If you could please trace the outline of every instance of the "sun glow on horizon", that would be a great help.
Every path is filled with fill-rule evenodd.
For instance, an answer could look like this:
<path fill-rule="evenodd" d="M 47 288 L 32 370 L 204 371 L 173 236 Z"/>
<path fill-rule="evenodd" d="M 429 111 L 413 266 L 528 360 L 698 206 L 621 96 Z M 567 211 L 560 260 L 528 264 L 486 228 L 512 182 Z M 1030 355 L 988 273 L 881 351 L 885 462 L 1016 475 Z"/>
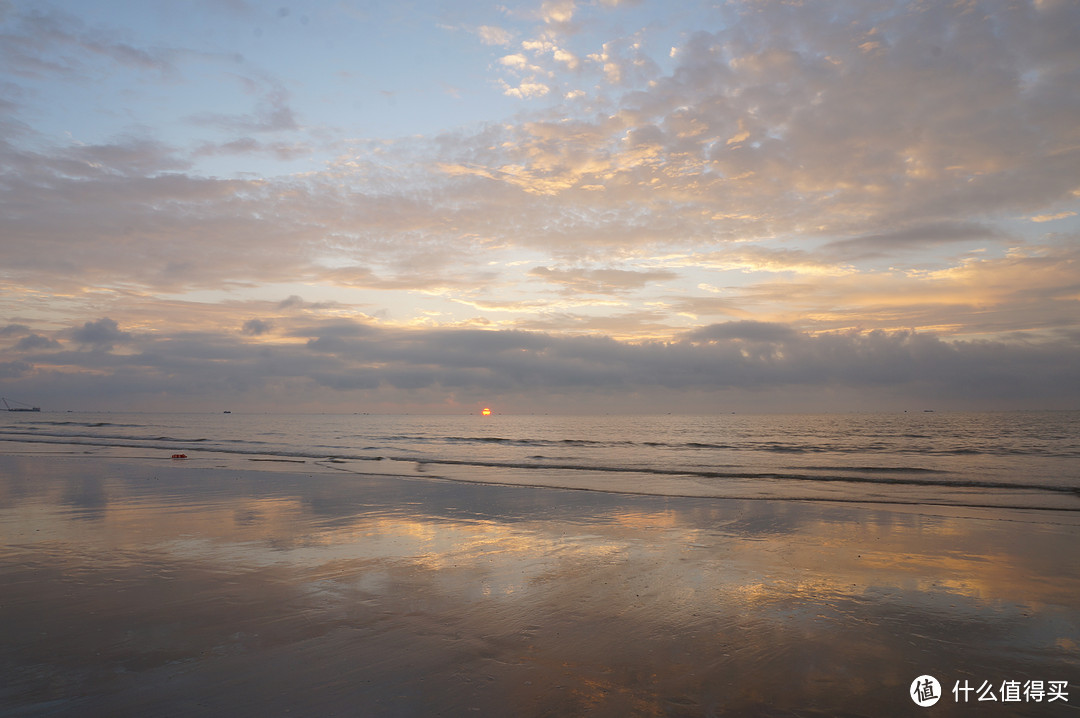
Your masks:
<path fill-rule="evenodd" d="M 491 414 L 491 409 L 486 407 L 482 409 L 481 414 L 483 416 L 490 416 Z"/>

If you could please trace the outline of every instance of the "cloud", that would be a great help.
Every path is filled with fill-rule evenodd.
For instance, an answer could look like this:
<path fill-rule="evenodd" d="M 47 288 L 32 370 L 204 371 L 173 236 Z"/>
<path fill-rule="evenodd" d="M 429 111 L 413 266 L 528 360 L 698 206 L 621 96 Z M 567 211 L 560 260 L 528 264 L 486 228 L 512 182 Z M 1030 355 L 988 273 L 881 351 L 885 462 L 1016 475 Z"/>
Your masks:
<path fill-rule="evenodd" d="M 824 237 L 887 237 L 895 226 L 952 231 L 966 224 L 956 217 L 985 213 L 995 217 L 1070 199 L 1080 177 L 1067 120 L 1076 112 L 1059 101 L 1077 52 L 1057 33 L 1051 33 L 1052 53 L 1042 46 L 1043 20 L 1019 11 L 998 33 L 988 16 L 940 5 L 924 10 L 901 8 L 884 18 L 867 6 L 846 6 L 834 23 L 802 6 L 770 4 L 741 16 L 730 31 L 694 33 L 678 54 L 675 70 L 665 77 L 643 64 L 643 47 L 631 39 L 609 43 L 591 58 L 615 85 L 629 81 L 632 67 L 642 83 L 589 131 L 540 148 L 527 140 L 496 145 L 504 150 L 486 168 L 492 177 L 511 177 L 495 171 L 512 165 L 521 177 L 547 165 L 553 153 L 578 155 L 607 170 L 578 183 L 571 167 L 551 166 L 569 181 L 548 185 L 569 196 L 586 186 L 605 186 L 605 197 L 592 199 L 617 212 L 623 202 L 637 201 L 651 207 L 666 201 L 713 208 L 712 216 L 724 217 L 709 232 L 702 226 L 694 236 L 749 238 L 801 233 Z M 867 59 L 845 27 L 881 27 L 883 56 Z M 655 127 L 649 155 L 625 139 L 627 133 Z M 1036 73 L 1036 55 L 1058 69 Z M 1025 76 L 1039 77 L 1034 86 L 1020 80 Z M 1002 57 L 1015 58 L 1018 64 L 1004 66 Z"/>
<path fill-rule="evenodd" d="M 163 74 L 171 74 L 174 69 L 172 50 L 157 47 L 141 48 L 119 40 L 113 33 L 101 28 L 91 28 L 77 16 L 49 8 L 36 8 L 30 12 L 13 11 L 2 20 L 8 25 L 7 31 L 0 35 L 0 56 L 7 71 L 30 78 L 52 75 L 79 77 L 86 75 L 89 63 L 96 58 L 105 59 L 121 66 Z"/>
<path fill-rule="evenodd" d="M 89 396 L 93 387 L 103 396 L 118 390 L 121 402 L 139 403 L 141 395 L 213 402 L 247 402 L 256 407 L 271 386 L 277 403 L 305 396 L 329 409 L 364 402 L 364 397 L 441 403 L 511 395 L 543 404 L 545 397 L 575 395 L 577 409 L 586 409 L 612 392 L 665 397 L 666 406 L 688 401 L 698 407 L 705 396 L 739 398 L 742 407 L 754 397 L 794 390 L 888 400 L 891 406 L 918 404 L 1019 407 L 1035 404 L 1065 406 L 1080 400 L 1080 345 L 1064 337 L 1051 342 L 946 342 L 930 334 L 911 332 L 842 332 L 811 335 L 776 323 L 728 322 L 701 328 L 674 342 L 624 342 L 596 336 L 566 336 L 540 332 L 385 328 L 340 319 L 293 326 L 285 334 L 308 341 L 249 344 L 233 333 L 185 333 L 131 337 L 125 352 L 62 352 L 35 358 L 32 369 L 25 363 L 4 364 L 3 373 L 20 381 L 20 390 L 52 403 L 67 392 Z M 90 333 L 105 340 L 115 336 L 116 328 L 99 322 Z"/>
<path fill-rule="evenodd" d="M 17 379 L 28 375 L 33 369 L 33 365 L 23 361 L 14 361 L 12 362 L 0 362 L 0 380 L 7 379 Z"/>
<path fill-rule="evenodd" d="M 726 391 L 741 386 L 856 386 L 827 368 L 829 351 L 859 375 L 858 357 L 933 351 L 955 363 L 936 365 L 963 386 L 962 367 L 980 357 L 1044 395 L 1040 382 L 1022 373 L 1074 355 L 1080 269 L 1073 218 L 1080 209 L 1080 147 L 1075 96 L 1080 11 L 1075 4 L 915 4 L 890 1 L 872 4 L 729 3 L 699 11 L 708 21 L 680 28 L 681 13 L 664 14 L 671 26 L 614 31 L 633 17 L 593 5 L 551 1 L 532 14 L 507 10 L 499 16 L 533 23 L 533 32 L 476 24 L 492 74 L 487 90 L 533 101 L 515 113 L 420 136 L 345 139 L 341 130 L 317 126 L 295 85 L 229 53 L 197 55 L 239 98 L 227 111 L 197 105 L 175 115 L 186 128 L 124 124 L 104 140 L 60 142 L 30 120 L 29 99 L 42 78 L 78 79 L 106 68 L 118 81 L 177 80 L 195 51 L 158 48 L 51 11 L 12 11 L 1 29 L 0 52 L 10 81 L 0 83 L 1 107 L 13 108 L 0 133 L 0 312 L 9 351 L 23 340 L 49 351 L 7 371 L 37 377 L 92 368 L 120 379 L 122 366 L 147 387 L 172 371 L 211 392 L 229 387 L 361 386 L 436 394 L 439 387 L 501 388 L 578 386 L 589 377 L 626 395 L 635 376 L 714 377 L 703 385 Z M 396 333 L 416 317 L 451 328 L 478 324 L 529 329 L 546 336 L 542 350 L 516 336 L 461 335 L 495 343 L 495 365 L 452 346 L 460 364 L 443 374 L 438 352 L 453 343 L 442 335 Z M 379 319 L 363 337 L 328 328 L 304 335 L 305 322 L 330 316 Z M 911 387 L 910 363 L 884 361 L 879 386 Z M 305 172 L 257 177 L 255 168 L 272 159 L 297 162 L 310 152 Z M 538 371 L 512 353 L 566 359 Z M 231 368 L 207 368 L 210 355 L 236 362 Z M 610 362 L 610 375 L 585 358 L 602 355 Z M 730 318 L 760 324 L 697 325 Z M 315 157 L 330 148 L 336 154 L 321 166 Z M 211 177 L 202 166 L 237 170 Z M 688 30 L 670 53 L 673 30 Z"/>
<path fill-rule="evenodd" d="M 31 333 L 31 329 L 28 325 L 20 324 L 10 324 L 0 328 L 0 336 L 5 336 L 22 335 Z"/>
<path fill-rule="evenodd" d="M 1073 211 L 1058 212 L 1060 213 L 1038 215 L 1030 217 L 1030 221 L 1038 223 L 1054 221 L 1071 217 L 1077 216 L 1078 212 Z"/>
<path fill-rule="evenodd" d="M 611 269 L 558 269 L 541 266 L 531 269 L 528 275 L 562 286 L 566 292 L 592 294 L 616 294 L 643 287 L 648 283 L 675 279 L 678 275 L 673 272 L 665 270 L 652 270 L 646 271 Z"/>
<path fill-rule="evenodd" d="M 289 101 L 289 93 L 279 86 L 265 90 L 263 97 L 259 99 L 252 113 L 232 115 L 212 112 L 203 112 L 190 115 L 187 119 L 194 124 L 216 127 L 235 132 L 250 133 L 277 132 L 298 130 L 300 127 Z"/>
<path fill-rule="evenodd" d="M 514 34 L 508 30 L 495 26 L 487 25 L 483 25 L 476 28 L 475 32 L 484 44 L 489 45 L 498 45 L 503 46 L 508 45 L 513 41 Z"/>
<path fill-rule="evenodd" d="M 71 330 L 66 334 L 69 338 L 78 343 L 91 346 L 94 350 L 105 351 L 111 350 L 115 344 L 128 342 L 132 339 L 132 335 L 119 329 L 118 323 L 112 319 L 106 317 L 101 319 L 84 323 L 82 327 Z"/>
<path fill-rule="evenodd" d="M 36 350 L 57 348 L 61 346 L 59 342 L 54 339 L 34 333 L 32 333 L 18 340 L 14 347 L 14 351 L 32 351 Z"/>
<path fill-rule="evenodd" d="M 541 4 L 540 14 L 541 18 L 545 23 L 557 25 L 566 25 L 572 21 L 576 8 L 576 4 L 574 0 L 546 0 Z"/>
<path fill-rule="evenodd" d="M 503 90 L 505 95 L 525 99 L 542 97 L 548 94 L 551 88 L 545 83 L 533 81 L 524 81 L 514 87 L 503 82 Z"/>
<path fill-rule="evenodd" d="M 856 327 L 885 329 L 916 328 L 958 336 L 1000 336 L 1012 332 L 1029 332 L 1034 336 L 1076 325 L 1075 316 L 1080 279 L 1075 268 L 1079 250 L 1067 243 L 1057 246 L 1015 248 L 1003 257 L 986 257 L 978 253 L 963 256 L 959 261 L 941 269 L 907 269 L 779 277 L 724 287 L 722 298 L 667 297 L 673 310 L 708 316 L 711 301 L 715 301 L 720 312 L 756 310 L 760 317 L 766 307 L 771 318 L 818 330 Z"/>
<path fill-rule="evenodd" d="M 251 319 L 244 322 L 241 328 L 241 333 L 252 336 L 260 336 L 269 333 L 273 328 L 273 322 L 257 319 Z"/>
<path fill-rule="evenodd" d="M 543 78 L 552 76 L 552 73 L 533 63 L 523 53 L 514 53 L 502 56 L 499 60 L 500 65 L 512 71 L 511 74 L 517 77 L 512 85 L 505 80 L 499 81 L 505 95 L 525 99 L 541 97 L 548 94 L 551 90 L 550 86 L 544 82 Z M 530 45 L 526 41 L 523 45 Z"/>
<path fill-rule="evenodd" d="M 325 171 L 275 179 L 220 180 L 184 171 L 184 152 L 149 140 L 52 153 L 10 150 L 0 161 L 20 171 L 6 176 L 4 204 L 5 265 L 40 276 L 75 278 L 74 237 L 78 237 L 79 276 L 88 283 L 125 282 L 170 289 L 257 281 L 318 280 L 326 268 L 319 255 L 338 253 L 337 262 L 358 258 L 377 276 L 393 276 L 386 264 L 404 261 L 405 246 L 423 247 L 414 257 L 468 252 L 477 246 L 469 237 L 601 265 L 628 251 L 722 250 L 738 271 L 842 271 L 850 258 L 979 240 L 966 230 L 985 229 L 988 243 L 1003 236 L 994 221 L 1050 207 L 1080 186 L 1079 163 L 1069 162 L 1069 110 L 1060 99 L 1074 50 L 1053 36 L 1043 44 L 1043 22 L 1020 12 L 996 34 L 986 34 L 983 20 L 937 6 L 921 14 L 902 8 L 882 23 L 874 11 L 846 5 L 835 23 L 797 7 L 767 4 L 738 18 L 738 29 L 693 33 L 681 47 L 672 70 L 625 94 L 612 94 L 604 112 L 548 118 L 540 111 L 514 121 L 446 132 L 439 137 L 364 145 Z M 268 152 L 297 157 L 303 147 L 262 142 L 248 132 L 239 138 L 197 145 L 194 156 Z M 890 61 L 864 61 L 847 29 L 880 26 Z M 559 83 L 523 78 L 503 90 L 523 99 L 553 94 Z M 629 37 L 608 46 L 609 58 L 630 66 L 649 47 Z M 231 130 L 297 126 L 253 114 L 227 124 Z M 994 98 L 995 106 L 957 100 L 969 78 Z M 788 258 L 752 243 L 780 239 L 789 243 Z M 933 55 L 936 39 L 954 31 L 962 41 Z M 972 162 L 944 164 L 943 156 L 962 149 Z M 1017 64 L 1012 68 L 975 60 L 1008 56 Z M 274 95 L 269 78 L 252 90 Z M 980 129 L 953 142 L 959 127 Z M 831 242 L 832 257 L 812 249 Z M 89 184 L 72 180 L 114 174 Z M 1031 98 L 1048 110 L 1026 109 Z M 907 94 L 881 88 L 910 87 Z"/>
<path fill-rule="evenodd" d="M 544 55 L 549 55 L 556 61 L 560 63 L 570 70 L 577 70 L 580 66 L 580 60 L 575 54 L 557 45 L 549 39 L 541 39 L 539 40 L 528 40 L 521 43 L 523 49 L 531 52 L 537 57 Z M 542 68 L 536 67 L 533 70 L 543 72 Z M 524 56 L 520 56 L 524 60 Z"/>
<path fill-rule="evenodd" d="M 301 142 L 297 143 L 277 142 L 265 143 L 251 137 L 243 137 L 233 140 L 220 143 L 204 143 L 193 151 L 193 156 L 198 157 L 238 155 L 253 155 L 263 153 L 273 156 L 282 161 L 292 161 L 312 155 L 313 148 L 309 144 Z"/>
<path fill-rule="evenodd" d="M 789 249 L 737 244 L 732 248 L 700 253 L 671 255 L 653 260 L 658 264 L 669 267 L 695 267 L 747 273 L 788 273 L 812 276 L 842 276 L 858 271 L 845 259 L 837 258 L 834 253 L 815 250 Z"/>
<path fill-rule="evenodd" d="M 572 311 L 551 309 L 539 316 L 531 316 L 515 321 L 514 326 L 519 329 L 544 332 L 559 335 L 605 337 L 625 342 L 667 341 L 672 333 L 671 321 L 667 311 L 663 309 L 629 310 L 598 315 Z"/>
<path fill-rule="evenodd" d="M 184 170 L 190 167 L 190 162 L 178 157 L 175 149 L 157 141 L 143 138 L 127 138 L 108 144 L 82 145 L 66 148 L 60 151 L 56 157 L 49 160 L 49 165 L 64 176 L 83 179 L 96 179 L 110 174 L 141 179 L 169 171 Z"/>
<path fill-rule="evenodd" d="M 552 55 L 555 60 L 566 65 L 567 69 L 574 70 L 580 66 L 580 61 L 578 57 L 569 51 L 559 48 L 554 48 L 552 51 Z"/>
<path fill-rule="evenodd" d="M 853 261 L 859 259 L 888 256 L 902 252 L 918 251 L 933 247 L 960 242 L 999 242 L 1006 239 L 1003 232 L 995 228 L 972 222 L 938 222 L 832 242 L 823 246 L 825 252 Z"/>
<path fill-rule="evenodd" d="M 783 342 L 792 340 L 797 338 L 797 332 L 785 325 L 774 323 L 747 320 L 705 326 L 687 333 L 685 337 L 694 342 L 714 342 L 736 340 L 743 340 L 755 342 Z"/>
<path fill-rule="evenodd" d="M 541 68 L 535 68 L 529 64 L 528 59 L 523 54 L 515 53 L 516 54 L 505 55 L 499 59 L 500 64 L 518 70 L 527 70 L 531 69 L 539 71 Z"/>

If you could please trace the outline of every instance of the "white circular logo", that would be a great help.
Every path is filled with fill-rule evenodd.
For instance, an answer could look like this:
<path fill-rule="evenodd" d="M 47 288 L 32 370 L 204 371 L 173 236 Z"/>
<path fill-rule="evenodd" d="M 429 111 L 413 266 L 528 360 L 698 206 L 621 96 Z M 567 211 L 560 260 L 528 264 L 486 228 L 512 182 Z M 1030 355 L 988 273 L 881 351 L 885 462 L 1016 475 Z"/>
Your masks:
<path fill-rule="evenodd" d="M 941 688 L 939 683 L 933 676 L 927 675 L 921 675 L 912 682 L 909 693 L 915 703 L 922 707 L 928 707 L 937 703 L 941 697 Z"/>

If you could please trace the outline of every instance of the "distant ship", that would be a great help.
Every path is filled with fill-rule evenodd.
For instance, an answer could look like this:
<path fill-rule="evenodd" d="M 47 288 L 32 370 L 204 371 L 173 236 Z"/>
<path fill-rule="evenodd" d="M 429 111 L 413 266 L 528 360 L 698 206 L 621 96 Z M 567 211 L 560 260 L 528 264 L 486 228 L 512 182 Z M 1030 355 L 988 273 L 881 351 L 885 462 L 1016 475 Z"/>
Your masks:
<path fill-rule="evenodd" d="M 11 406 L 6 398 L 0 398 L 0 403 L 1 401 L 8 412 L 39 412 L 41 411 L 40 407 L 32 406 L 13 400 L 12 401 L 16 406 Z"/>

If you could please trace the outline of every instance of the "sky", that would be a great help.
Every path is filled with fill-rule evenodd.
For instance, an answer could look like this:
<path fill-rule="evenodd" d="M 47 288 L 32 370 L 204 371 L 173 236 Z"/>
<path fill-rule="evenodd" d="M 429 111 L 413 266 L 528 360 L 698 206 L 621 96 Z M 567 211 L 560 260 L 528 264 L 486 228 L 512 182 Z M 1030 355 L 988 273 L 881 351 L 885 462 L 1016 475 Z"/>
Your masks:
<path fill-rule="evenodd" d="M 0 0 L 0 395 L 51 410 L 261 411 L 523 413 L 1080 409 L 1080 5 L 1072 0 L 738 0 L 672 3 L 665 0 L 526 0 L 522 2 L 165 0 L 154 2 Z"/>

